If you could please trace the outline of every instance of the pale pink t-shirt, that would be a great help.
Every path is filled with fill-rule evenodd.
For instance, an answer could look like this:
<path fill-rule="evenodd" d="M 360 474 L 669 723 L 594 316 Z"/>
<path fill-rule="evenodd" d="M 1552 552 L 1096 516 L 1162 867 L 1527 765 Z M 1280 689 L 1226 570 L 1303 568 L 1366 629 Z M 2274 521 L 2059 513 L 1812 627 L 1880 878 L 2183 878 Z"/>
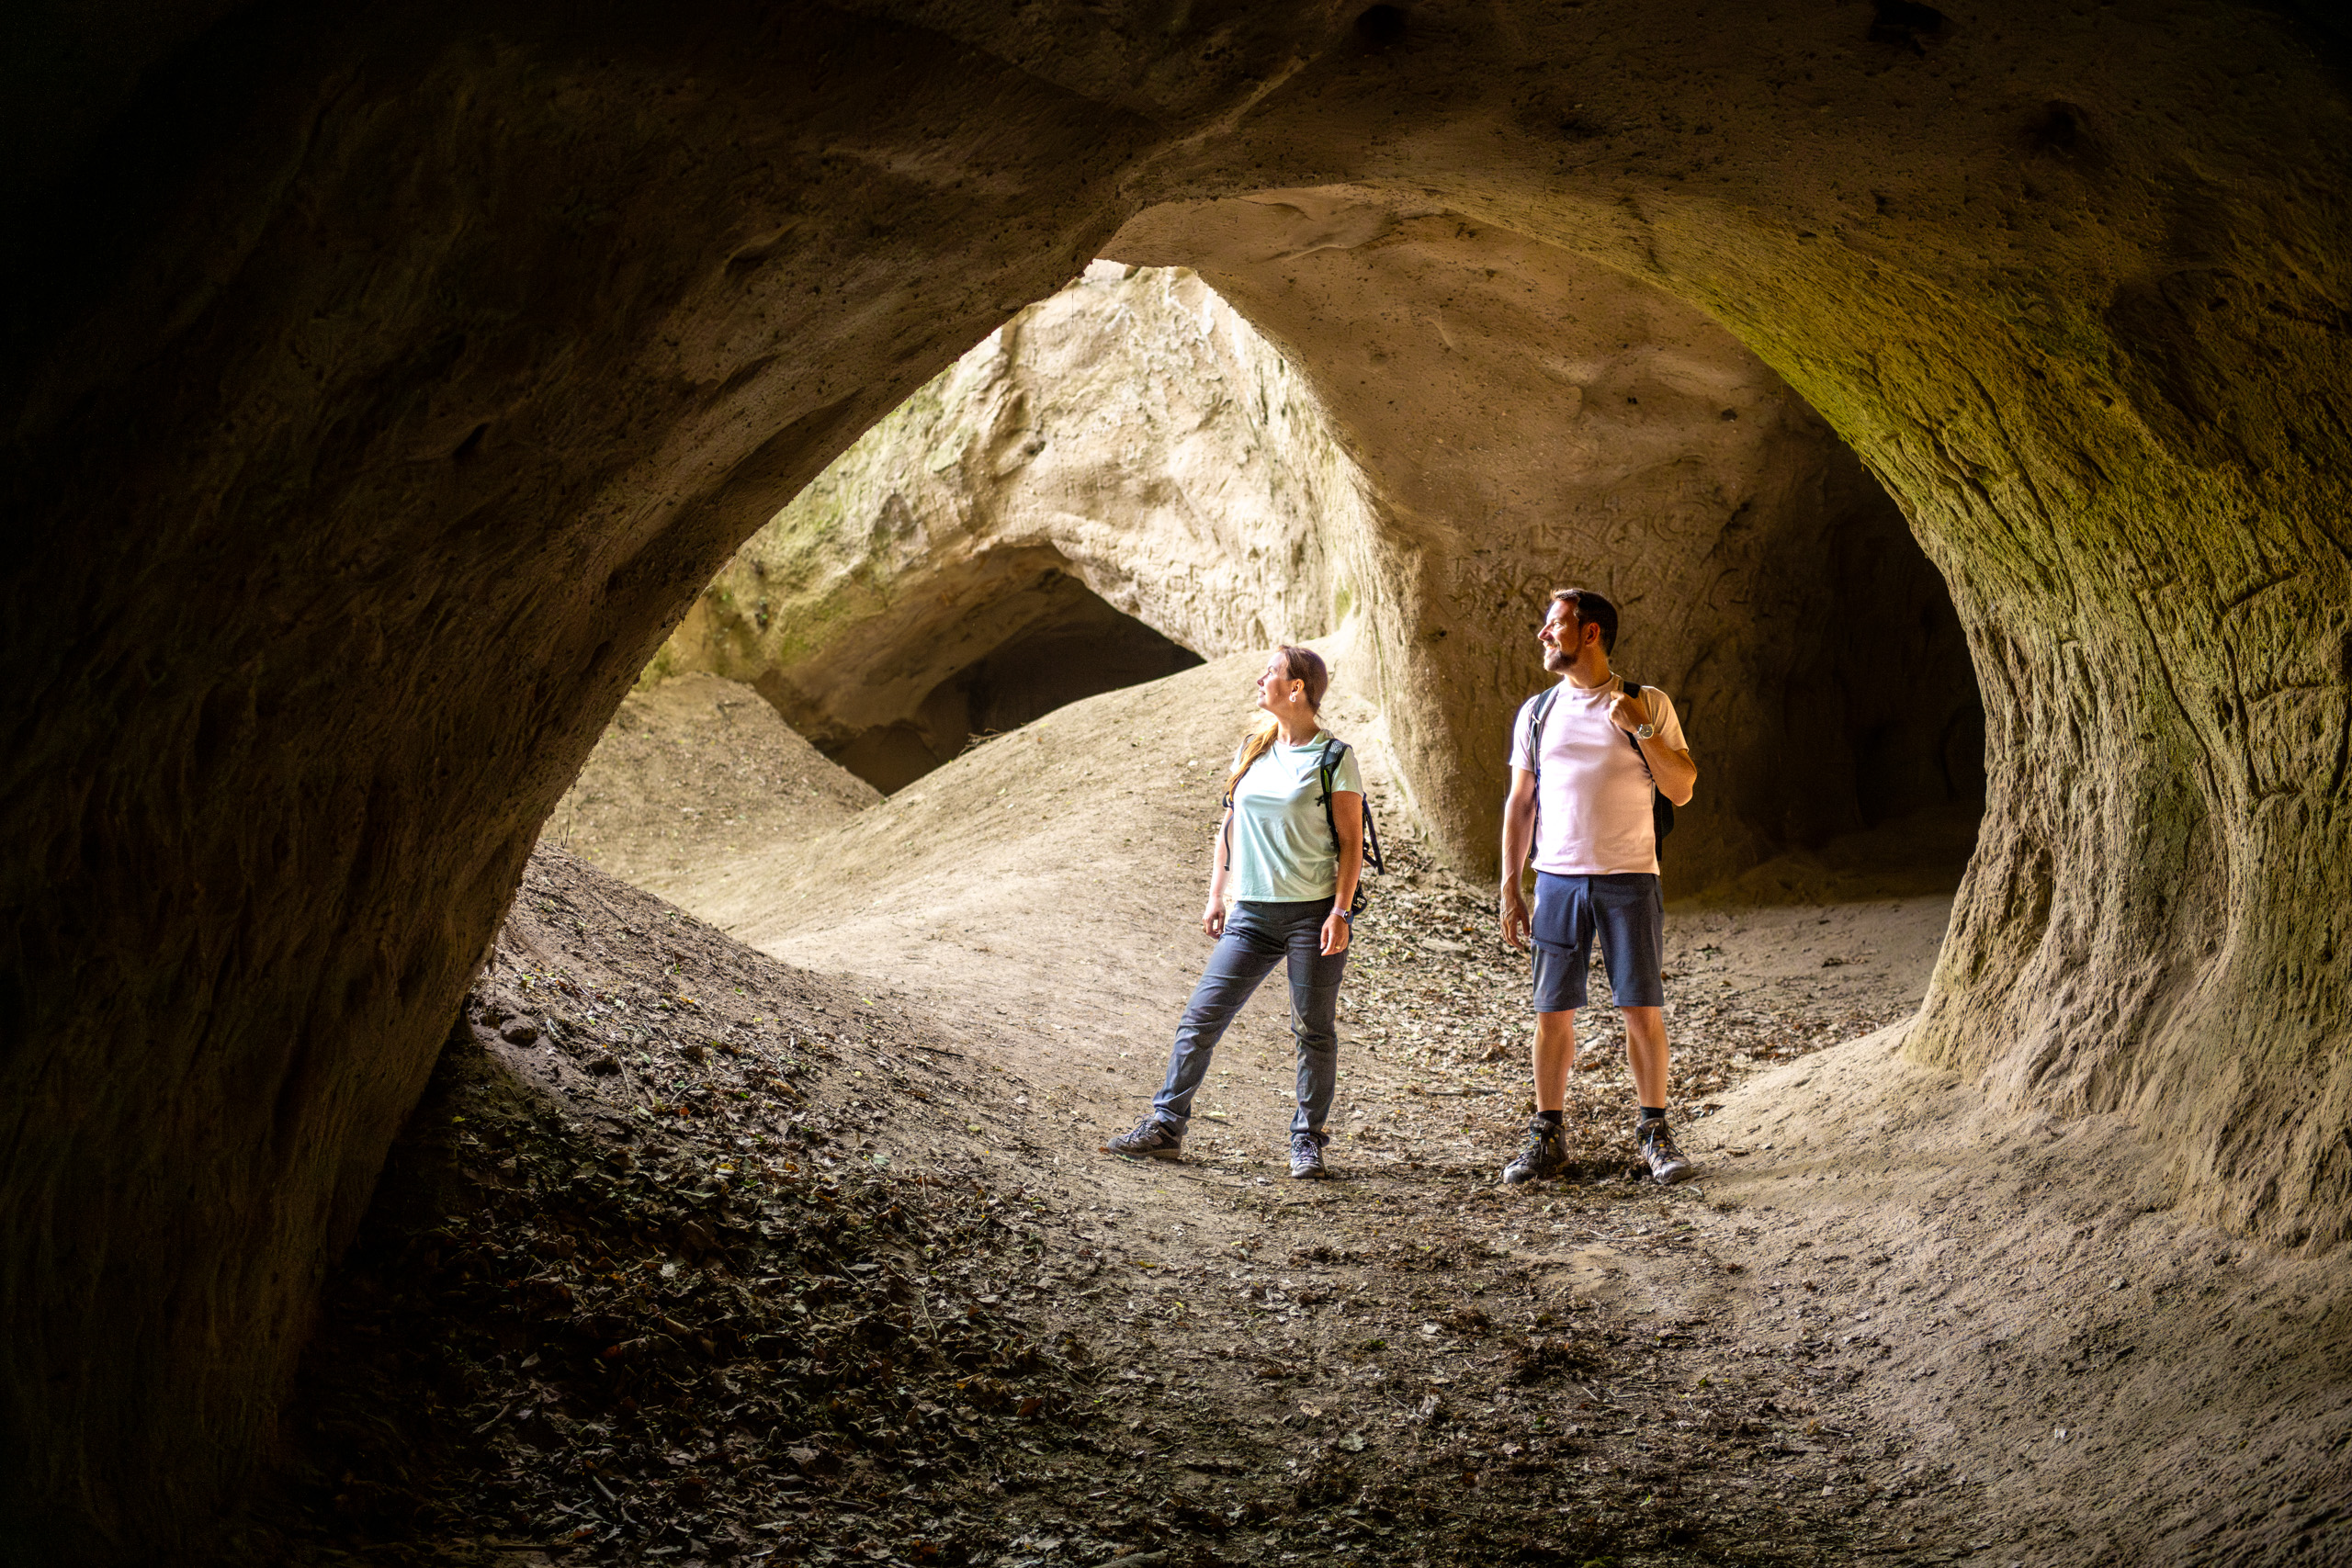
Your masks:
<path fill-rule="evenodd" d="M 1529 719 L 1538 696 L 1524 704 L 1514 719 L 1510 766 L 1539 773 L 1538 813 L 1532 863 L 1536 870 L 1559 874 L 1658 874 L 1650 773 L 1629 736 L 1608 718 L 1607 698 L 1623 690 L 1623 679 L 1614 675 L 1605 685 L 1586 692 L 1564 677 L 1542 730 L 1542 767 L 1537 771 L 1528 753 Z M 1657 688 L 1645 683 L 1639 695 L 1657 728 L 1656 739 L 1673 750 L 1687 748 L 1672 702 Z"/>

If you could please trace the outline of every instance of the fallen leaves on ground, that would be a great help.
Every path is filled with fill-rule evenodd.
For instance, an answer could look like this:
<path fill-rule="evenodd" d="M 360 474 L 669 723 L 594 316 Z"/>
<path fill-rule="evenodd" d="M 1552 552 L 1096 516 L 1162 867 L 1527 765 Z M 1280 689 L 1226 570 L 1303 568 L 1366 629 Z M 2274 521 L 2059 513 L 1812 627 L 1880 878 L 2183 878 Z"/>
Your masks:
<path fill-rule="evenodd" d="M 1823 1345 L 1738 1343 L 1718 1316 L 1588 1299 L 1554 1276 L 1546 1254 L 1605 1243 L 1700 1272 L 1724 1220 L 1693 1196 L 1619 1181 L 1506 1193 L 1483 1176 L 1401 1168 L 1345 1182 L 1276 1185 L 1192 1166 L 1143 1171 L 1148 1181 L 1202 1181 L 1194 1209 L 1142 1210 L 1125 1187 L 1044 1172 L 1014 1113 L 1027 1086 L 957 1053 L 910 1008 L 767 960 L 558 852 L 543 850 L 352 1249 L 332 1279 L 287 1428 L 287 1461 L 239 1554 L 308 1563 L 868 1563 L 1012 1568 L 1303 1561 L 1804 1564 L 1905 1556 L 1880 1517 L 1907 1473 L 1844 1393 L 1856 1373 Z M 1215 1239 L 1160 1231 L 1170 1213 L 1218 1215 Z"/>

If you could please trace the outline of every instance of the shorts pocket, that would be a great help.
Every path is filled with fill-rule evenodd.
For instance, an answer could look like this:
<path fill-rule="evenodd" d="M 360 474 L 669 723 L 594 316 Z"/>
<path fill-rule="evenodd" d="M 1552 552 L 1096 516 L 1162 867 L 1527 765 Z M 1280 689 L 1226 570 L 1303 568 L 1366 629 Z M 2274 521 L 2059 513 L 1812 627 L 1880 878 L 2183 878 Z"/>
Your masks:
<path fill-rule="evenodd" d="M 1535 905 L 1531 922 L 1532 936 L 1538 943 L 1556 949 L 1574 950 L 1579 943 L 1580 934 L 1589 927 L 1589 907 L 1583 890 L 1566 878 L 1555 878 L 1547 875 L 1539 876 Z"/>

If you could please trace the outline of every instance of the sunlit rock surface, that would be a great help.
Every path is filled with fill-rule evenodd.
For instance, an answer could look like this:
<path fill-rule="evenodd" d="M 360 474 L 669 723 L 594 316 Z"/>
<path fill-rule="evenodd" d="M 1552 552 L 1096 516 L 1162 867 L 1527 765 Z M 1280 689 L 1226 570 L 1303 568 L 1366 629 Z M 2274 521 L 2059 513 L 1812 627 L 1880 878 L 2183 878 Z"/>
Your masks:
<path fill-rule="evenodd" d="M 1965 642 L 1948 594 L 1882 487 L 1782 378 L 1703 311 L 1576 253 L 1391 193 L 1334 187 L 1163 207 L 1133 220 L 1109 248 L 1140 260 L 1197 254 L 1215 285 L 1296 354 L 1367 463 L 1380 525 L 1364 575 L 1400 773 L 1439 844 L 1468 865 L 1493 864 L 1513 712 L 1547 682 L 1532 633 L 1551 588 L 1583 586 L 1609 594 L 1623 616 L 1613 664 L 1631 680 L 1662 686 L 1678 704 L 1702 780 L 1661 863 L 1669 894 L 1701 889 L 1785 850 L 1911 816 L 1973 810 L 1983 796 L 1983 726 Z"/>
<path fill-rule="evenodd" d="M 1190 272 L 1095 263 L 1072 285 L 1023 310 L 865 434 L 753 537 L 701 595 L 650 671 L 707 670 L 755 685 L 797 729 L 872 781 L 894 788 L 956 753 L 972 734 L 1011 729 L 1070 699 L 1173 672 L 1208 657 L 1322 635 L 1347 613 L 1353 592 L 1346 559 L 1368 528 L 1360 477 L 1311 391 L 1282 355 Z"/>

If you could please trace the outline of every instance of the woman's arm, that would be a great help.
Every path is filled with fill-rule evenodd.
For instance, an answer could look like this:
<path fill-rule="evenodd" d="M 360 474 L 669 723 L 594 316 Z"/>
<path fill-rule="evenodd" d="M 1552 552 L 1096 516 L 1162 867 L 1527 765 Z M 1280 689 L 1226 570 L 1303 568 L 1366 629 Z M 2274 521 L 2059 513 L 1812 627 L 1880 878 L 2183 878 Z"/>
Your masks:
<path fill-rule="evenodd" d="M 1212 870 L 1206 905 L 1201 917 L 1204 932 L 1214 938 L 1221 935 L 1226 919 L 1225 888 L 1227 873 L 1228 842 L 1234 808 L 1227 805 L 1214 840 Z"/>
<path fill-rule="evenodd" d="M 1328 915 L 1322 930 L 1321 952 L 1328 956 L 1345 951 L 1351 936 L 1351 926 L 1346 918 L 1361 877 L 1363 855 L 1363 797 L 1360 792 L 1335 791 L 1330 797 L 1332 822 L 1339 842 L 1336 888 L 1332 911 Z"/>

